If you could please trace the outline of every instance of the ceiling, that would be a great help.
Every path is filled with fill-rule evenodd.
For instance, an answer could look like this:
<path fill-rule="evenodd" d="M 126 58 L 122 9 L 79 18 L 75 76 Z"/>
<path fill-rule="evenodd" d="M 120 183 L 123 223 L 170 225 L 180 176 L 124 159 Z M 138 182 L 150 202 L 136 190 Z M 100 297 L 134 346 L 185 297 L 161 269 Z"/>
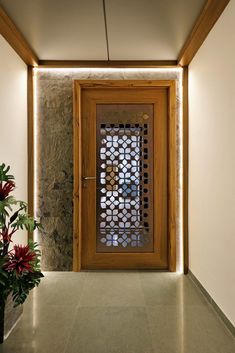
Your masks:
<path fill-rule="evenodd" d="M 179 53 L 206 1 L 202 0 L 104 0 L 58 0 L 0 0 L 1 5 L 17 26 L 41 60 L 172 60 L 176 60 Z M 106 14 L 107 34 L 106 32 L 104 12 Z"/>

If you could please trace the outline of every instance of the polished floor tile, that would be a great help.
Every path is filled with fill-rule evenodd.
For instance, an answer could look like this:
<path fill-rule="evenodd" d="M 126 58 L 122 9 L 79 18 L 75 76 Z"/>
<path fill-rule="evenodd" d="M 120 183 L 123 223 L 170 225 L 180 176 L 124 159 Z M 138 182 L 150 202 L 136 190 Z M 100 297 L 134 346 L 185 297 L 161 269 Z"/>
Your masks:
<path fill-rule="evenodd" d="M 86 275 L 85 273 L 80 273 L 79 276 L 74 272 L 55 272 L 55 276 L 52 272 L 47 272 L 41 282 L 39 286 L 30 296 L 30 302 L 36 295 L 36 301 L 43 306 L 47 307 L 51 305 L 60 305 L 64 306 L 66 305 L 74 307 L 78 305 L 84 287 L 84 283 Z"/>
<path fill-rule="evenodd" d="M 65 349 L 69 335 L 72 329 L 75 317 L 76 310 L 71 306 L 52 306 L 46 307 L 36 303 L 33 306 L 29 305 L 25 305 L 23 316 L 20 323 L 16 327 L 6 342 L 6 349 L 8 345 L 18 347 L 24 346 L 25 347 L 32 350 L 32 353 L 36 352 L 37 353 L 43 350 L 43 353 L 63 353 Z M 3 346 L 5 347 L 5 342 Z M 18 353 L 18 351 L 14 352 Z"/>
<path fill-rule="evenodd" d="M 80 307 L 77 312 L 77 314 L 66 351 L 66 353 L 149 353 L 153 353 L 150 331 L 148 327 L 147 315 L 145 307 Z"/>
<path fill-rule="evenodd" d="M 146 303 L 147 306 L 164 305 L 180 305 L 183 299 L 184 305 L 202 305 L 206 303 L 206 300 L 192 283 L 190 279 L 185 276 L 179 274 L 171 273 L 159 273 L 158 277 L 156 272 L 141 272 L 140 275 L 142 287 Z"/>
<path fill-rule="evenodd" d="M 139 273 L 135 272 L 129 272 L 119 271 L 113 272 L 108 271 L 104 272 L 88 272 L 86 279 L 86 284 L 80 300 L 80 305 L 85 306 L 145 306 L 144 295 L 142 288 Z"/>
<path fill-rule="evenodd" d="M 9 337 L 0 348 L 0 353 L 235 353 L 235 340 L 200 292 L 187 276 L 172 273 L 146 272 L 104 271 L 102 272 L 84 272 L 80 273 L 64 272 L 53 272 L 45 273 L 45 277 L 39 287 L 34 290 L 25 304 L 22 318 Z"/>
<path fill-rule="evenodd" d="M 147 308 L 148 313 L 148 317 L 152 338 L 155 353 L 228 353 L 235 353 L 235 341 L 231 334 L 217 316 L 209 305 L 199 306 L 163 306 L 159 305 L 157 306 Z"/>

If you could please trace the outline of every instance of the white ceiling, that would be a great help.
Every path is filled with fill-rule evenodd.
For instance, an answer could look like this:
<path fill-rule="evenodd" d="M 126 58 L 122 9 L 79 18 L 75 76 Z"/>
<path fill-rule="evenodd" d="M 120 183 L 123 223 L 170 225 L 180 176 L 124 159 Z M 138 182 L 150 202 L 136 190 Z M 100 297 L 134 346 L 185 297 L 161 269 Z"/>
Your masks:
<path fill-rule="evenodd" d="M 21 31 L 41 60 L 108 60 L 107 51 L 103 5 L 103 0 L 0 0 L 0 3 Z M 110 60 L 176 60 L 179 52 L 205 3 L 205 0 L 105 0 L 107 21 L 107 28 Z"/>

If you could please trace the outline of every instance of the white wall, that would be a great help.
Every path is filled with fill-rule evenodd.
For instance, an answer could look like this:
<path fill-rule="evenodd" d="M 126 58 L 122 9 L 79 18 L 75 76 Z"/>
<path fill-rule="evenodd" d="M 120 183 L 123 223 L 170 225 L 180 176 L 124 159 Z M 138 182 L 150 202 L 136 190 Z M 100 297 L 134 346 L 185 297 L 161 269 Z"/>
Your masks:
<path fill-rule="evenodd" d="M 15 176 L 17 188 L 14 193 L 15 197 L 21 200 L 27 201 L 27 67 L 21 59 L 0 34 L 0 164 L 4 162 L 6 165 L 10 165 L 12 174 Z M 14 240 L 17 243 L 25 243 L 27 238 L 26 232 L 19 232 L 19 234 L 15 235 Z"/>
<path fill-rule="evenodd" d="M 189 268 L 206 289 L 232 323 L 235 324 L 235 58 L 235 0 L 231 1 L 202 46 L 189 67 L 189 255 L 190 259 Z"/>

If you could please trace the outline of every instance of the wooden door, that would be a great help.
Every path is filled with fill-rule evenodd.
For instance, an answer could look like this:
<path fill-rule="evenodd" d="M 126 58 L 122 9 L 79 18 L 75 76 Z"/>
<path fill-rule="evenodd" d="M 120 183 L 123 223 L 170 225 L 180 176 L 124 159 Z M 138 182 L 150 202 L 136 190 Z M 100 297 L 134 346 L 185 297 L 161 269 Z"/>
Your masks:
<path fill-rule="evenodd" d="M 136 87 L 128 86 L 118 87 L 110 85 L 98 85 L 86 86 L 80 91 L 80 106 L 74 109 L 80 110 L 81 158 L 80 174 L 81 200 L 81 269 L 168 269 L 169 232 L 168 225 L 168 87 Z M 78 173 L 75 178 L 79 177 Z"/>

